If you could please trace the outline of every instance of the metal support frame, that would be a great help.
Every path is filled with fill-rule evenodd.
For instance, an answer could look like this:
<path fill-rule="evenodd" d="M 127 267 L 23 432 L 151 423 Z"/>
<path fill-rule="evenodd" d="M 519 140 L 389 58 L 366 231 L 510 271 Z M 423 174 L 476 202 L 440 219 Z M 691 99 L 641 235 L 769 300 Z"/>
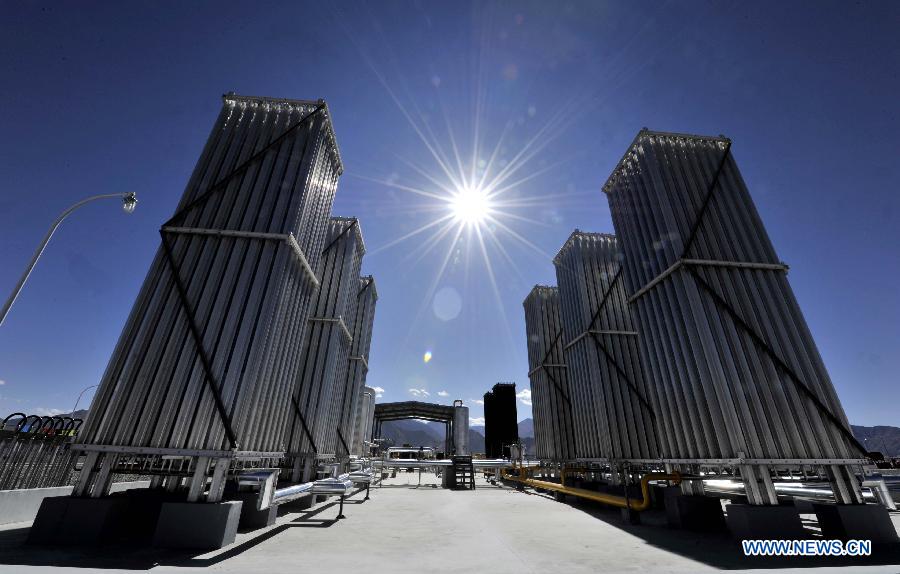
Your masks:
<path fill-rule="evenodd" d="M 314 287 L 318 288 L 320 284 L 307 259 L 292 233 L 283 234 L 273 233 L 253 232 L 237 230 L 211 229 L 169 226 L 163 226 L 161 230 L 165 233 L 204 236 L 237 238 L 255 240 L 284 242 L 291 250 L 300 264 L 308 280 Z"/>
<path fill-rule="evenodd" d="M 196 457 L 193 475 L 189 483 L 187 499 L 188 502 L 198 502 L 206 486 L 208 467 L 210 462 L 210 458 L 205 456 Z"/>
<path fill-rule="evenodd" d="M 774 264 L 770 263 L 715 260 L 706 260 L 681 258 L 633 294 L 627 301 L 630 304 L 641 298 L 675 272 L 687 266 L 704 266 L 730 268 L 764 270 L 788 272 L 789 266 L 783 263 Z"/>

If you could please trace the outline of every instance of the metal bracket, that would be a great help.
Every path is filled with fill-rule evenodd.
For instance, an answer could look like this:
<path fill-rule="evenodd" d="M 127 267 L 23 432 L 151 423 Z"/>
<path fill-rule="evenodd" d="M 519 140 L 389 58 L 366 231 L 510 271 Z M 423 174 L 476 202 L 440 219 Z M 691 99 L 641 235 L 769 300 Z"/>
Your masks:
<path fill-rule="evenodd" d="M 167 233 L 205 236 L 226 237 L 275 241 L 283 241 L 290 247 L 303 269 L 308 281 L 318 288 L 320 283 L 293 235 L 289 233 L 285 234 L 233 230 L 164 226 L 161 230 Z"/>
<path fill-rule="evenodd" d="M 363 356 L 351 356 L 350 358 L 349 356 L 349 361 L 361 361 L 363 364 L 366 371 L 370 370 L 369 369 L 368 363 L 366 358 Z"/>
<path fill-rule="evenodd" d="M 310 322 L 337 323 L 341 328 L 348 342 L 352 343 L 353 339 L 352 335 L 343 320 L 342 316 L 338 316 L 337 318 L 315 317 L 311 317 L 307 320 Z"/>
<path fill-rule="evenodd" d="M 772 263 L 743 262 L 735 261 L 689 259 L 679 259 L 668 268 L 649 282 L 626 301 L 631 304 L 651 290 L 658 284 L 676 271 L 683 267 L 690 266 L 708 266 L 747 269 L 766 270 L 788 272 L 789 266 L 783 263 L 776 264 Z"/>
<path fill-rule="evenodd" d="M 633 336 L 637 336 L 639 332 L 633 331 L 600 330 L 595 330 L 589 329 L 580 334 L 564 346 L 564 350 L 567 350 L 584 338 L 593 335 L 610 335 Z"/>

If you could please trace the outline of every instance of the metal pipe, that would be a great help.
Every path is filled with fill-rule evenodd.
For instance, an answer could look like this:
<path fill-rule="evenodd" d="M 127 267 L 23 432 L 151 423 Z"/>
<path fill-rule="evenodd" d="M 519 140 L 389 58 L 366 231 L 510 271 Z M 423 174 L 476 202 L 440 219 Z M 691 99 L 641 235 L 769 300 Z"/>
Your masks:
<path fill-rule="evenodd" d="M 298 484 L 276 490 L 272 499 L 272 504 L 280 504 L 312 494 L 313 482 L 304 483 Z"/>
<path fill-rule="evenodd" d="M 773 483 L 774 490 L 780 495 L 814 499 L 835 500 L 835 494 L 833 489 L 827 481 L 819 483 L 800 482 L 796 483 L 777 482 Z M 879 483 L 883 485 L 883 481 L 873 480 L 860 483 L 863 488 L 869 488 L 872 492 L 863 492 L 863 498 L 868 501 L 873 501 L 881 504 L 891 510 L 895 510 L 896 506 L 890 496 L 884 498 Z M 733 492 L 742 492 L 746 491 L 746 486 L 741 480 L 729 479 L 714 479 L 704 479 L 705 488 L 710 491 Z"/>
<path fill-rule="evenodd" d="M 567 487 L 561 484 L 511 475 L 509 469 L 503 469 L 502 474 L 503 478 L 535 488 L 550 490 L 606 504 L 639 512 L 648 509 L 651 503 L 649 488 L 649 482 L 655 480 L 668 480 L 678 484 L 684 479 L 680 473 L 663 474 L 659 473 L 652 473 L 644 475 L 641 480 L 641 486 L 642 500 L 634 501 L 626 497 L 597 492 L 579 488 Z"/>
<path fill-rule="evenodd" d="M 380 460 L 377 459 L 372 461 L 373 467 L 420 468 L 453 466 L 452 459 L 417 460 L 419 459 L 390 459 Z M 472 463 L 475 468 L 510 468 L 514 466 L 516 462 L 503 459 L 473 459 Z M 539 465 L 538 461 L 526 461 L 525 465 L 529 467 Z"/>

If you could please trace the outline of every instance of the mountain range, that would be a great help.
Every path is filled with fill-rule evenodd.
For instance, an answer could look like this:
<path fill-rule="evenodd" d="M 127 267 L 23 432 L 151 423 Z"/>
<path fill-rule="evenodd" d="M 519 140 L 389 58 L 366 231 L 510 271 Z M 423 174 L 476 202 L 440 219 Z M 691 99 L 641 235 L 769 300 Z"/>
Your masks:
<path fill-rule="evenodd" d="M 393 439 L 397 446 L 408 444 L 414 446 L 432 446 L 441 451 L 444 447 L 444 424 L 435 422 L 423 422 L 415 420 L 385 422 L 383 429 L 385 437 Z M 854 435 L 871 451 L 876 451 L 890 457 L 900 457 L 900 427 L 888 426 L 875 426 L 871 427 L 855 425 L 851 425 Z M 519 435 L 528 453 L 534 453 L 534 425 L 532 417 L 518 423 Z M 483 427 L 470 427 L 469 450 L 475 453 L 484 452 L 484 444 Z"/>
<path fill-rule="evenodd" d="M 857 439 L 864 444 L 869 451 L 876 451 L 890 457 L 900 457 L 900 428 L 892 426 L 875 426 L 869 427 L 863 426 L 851 425 L 852 430 Z"/>

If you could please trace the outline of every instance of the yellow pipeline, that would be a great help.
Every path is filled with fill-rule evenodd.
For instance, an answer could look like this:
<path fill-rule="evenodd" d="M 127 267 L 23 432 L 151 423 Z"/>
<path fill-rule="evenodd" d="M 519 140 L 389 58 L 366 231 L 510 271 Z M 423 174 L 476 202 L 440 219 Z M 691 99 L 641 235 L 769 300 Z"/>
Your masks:
<path fill-rule="evenodd" d="M 620 496 L 597 492 L 584 489 L 569 487 L 560 484 L 528 478 L 522 478 L 511 474 L 508 469 L 503 469 L 502 474 L 505 479 L 521 483 L 531 487 L 554 491 L 622 508 L 629 508 L 634 511 L 643 511 L 649 508 L 651 502 L 649 490 L 649 482 L 653 480 L 669 480 L 678 485 L 681 481 L 681 474 L 676 472 L 670 474 L 654 473 L 647 474 L 643 476 L 640 483 L 641 487 L 642 500 L 637 501 Z M 532 471 L 530 469 L 523 469 L 521 467 L 516 470 Z"/>

